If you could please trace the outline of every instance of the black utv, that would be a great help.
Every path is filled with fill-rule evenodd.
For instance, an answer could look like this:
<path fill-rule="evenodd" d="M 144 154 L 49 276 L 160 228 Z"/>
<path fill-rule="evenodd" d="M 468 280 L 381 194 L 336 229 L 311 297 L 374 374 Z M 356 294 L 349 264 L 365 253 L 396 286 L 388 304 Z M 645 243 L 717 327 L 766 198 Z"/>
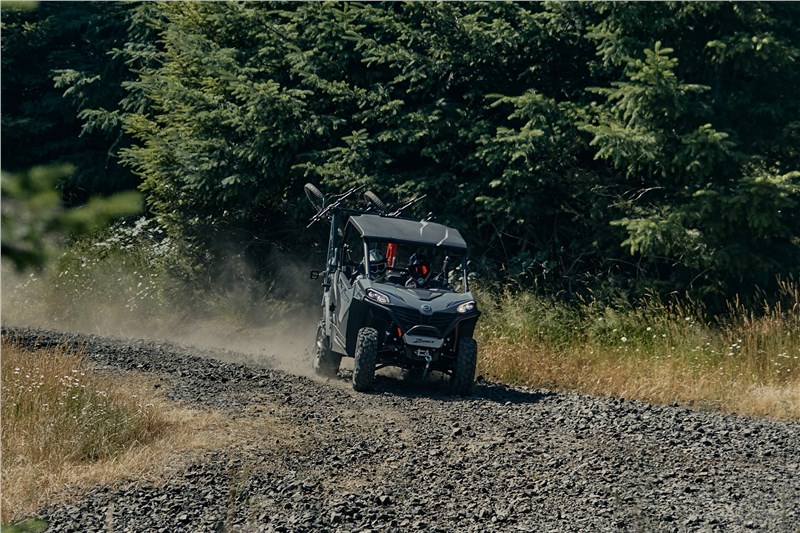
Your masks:
<path fill-rule="evenodd" d="M 479 315 L 475 297 L 469 290 L 467 266 L 467 245 L 457 230 L 431 221 L 419 221 L 401 218 L 401 210 L 386 214 L 386 206 L 371 191 L 364 194 L 369 206 L 365 209 L 350 209 L 342 205 L 360 189 L 352 189 L 327 204 L 317 188 L 308 183 L 305 191 L 318 210 L 311 223 L 327 217 L 331 224 L 325 271 L 311 272 L 312 279 L 323 279 L 322 317 L 317 330 L 314 358 L 314 372 L 327 376 L 337 375 L 342 356 L 354 357 L 353 388 L 357 391 L 367 391 L 372 387 L 376 370 L 390 365 L 426 375 L 431 370 L 449 374 L 453 393 L 467 395 L 473 384 L 477 358 L 477 345 L 473 335 Z"/>

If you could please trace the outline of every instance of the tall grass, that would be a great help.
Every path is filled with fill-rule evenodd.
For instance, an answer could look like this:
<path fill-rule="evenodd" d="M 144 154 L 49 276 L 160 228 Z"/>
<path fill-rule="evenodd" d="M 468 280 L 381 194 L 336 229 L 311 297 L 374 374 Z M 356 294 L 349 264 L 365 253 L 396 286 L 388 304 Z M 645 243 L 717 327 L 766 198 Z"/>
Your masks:
<path fill-rule="evenodd" d="M 170 424 L 144 398 L 132 394 L 116 380 L 96 373 L 87 366 L 82 355 L 61 347 L 45 350 L 29 351 L 4 338 L 2 342 L 2 448 L 3 520 L 7 520 L 10 510 L 15 509 L 20 501 L 36 500 L 35 493 L 47 485 L 46 478 L 60 471 L 84 464 L 113 459 L 133 448 L 152 442 L 166 431 Z"/>
<path fill-rule="evenodd" d="M 156 481 L 197 460 L 197 455 L 208 450 L 241 447 L 242 442 L 263 441 L 265 436 L 280 437 L 281 447 L 293 442 L 287 427 L 261 412 L 264 403 L 256 402 L 240 417 L 231 417 L 230 413 L 175 403 L 154 392 L 154 377 L 145 375 L 120 375 L 92 370 L 82 355 L 60 347 L 35 351 L 25 350 L 4 337 L 2 346 L 2 531 L 9 522 L 31 516 L 44 506 L 69 501 L 93 486 L 107 486 L 124 479 Z M 41 523 L 27 521 L 19 527 L 40 527 Z"/>
<path fill-rule="evenodd" d="M 765 415 L 783 418 L 800 418 L 800 297 L 797 284 L 782 281 L 777 303 L 764 302 L 761 309 L 752 310 L 734 299 L 724 319 L 707 320 L 702 306 L 687 299 L 665 302 L 651 295 L 632 305 L 621 303 L 611 306 L 592 300 L 573 305 L 528 293 L 481 294 L 482 315 L 478 332 L 481 344 L 480 370 L 488 377 L 506 382 L 580 391 L 591 394 L 619 396 L 663 403 L 675 402 L 751 415 Z"/>

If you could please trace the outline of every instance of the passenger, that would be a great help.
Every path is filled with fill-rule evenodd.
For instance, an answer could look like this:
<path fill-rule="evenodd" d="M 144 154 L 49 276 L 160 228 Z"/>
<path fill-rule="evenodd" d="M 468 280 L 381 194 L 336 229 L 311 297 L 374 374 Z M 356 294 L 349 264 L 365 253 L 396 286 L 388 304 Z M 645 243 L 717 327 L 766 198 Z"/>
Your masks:
<path fill-rule="evenodd" d="M 369 254 L 370 272 L 373 279 L 384 275 L 386 270 L 387 264 L 386 258 L 381 250 L 377 249 L 370 249 Z"/>

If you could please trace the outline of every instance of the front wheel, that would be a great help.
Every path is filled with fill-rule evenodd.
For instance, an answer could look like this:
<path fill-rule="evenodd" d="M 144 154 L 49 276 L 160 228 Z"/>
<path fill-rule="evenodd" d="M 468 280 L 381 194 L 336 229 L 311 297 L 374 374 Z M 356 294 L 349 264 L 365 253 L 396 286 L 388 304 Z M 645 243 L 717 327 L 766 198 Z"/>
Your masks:
<path fill-rule="evenodd" d="M 451 379 L 453 393 L 464 397 L 470 393 L 474 380 L 475 373 L 477 365 L 477 343 L 473 338 L 463 337 L 458 340 L 458 347 L 455 365 Z"/>
<path fill-rule="evenodd" d="M 317 329 L 313 367 L 315 374 L 326 377 L 336 377 L 341 361 L 341 356 L 332 351 L 328 337 L 325 334 L 324 322 L 320 322 Z"/>
<path fill-rule="evenodd" d="M 377 331 L 373 328 L 366 327 L 360 329 L 358 335 L 354 359 L 353 378 L 353 389 L 359 392 L 365 392 L 370 390 L 373 385 L 375 373 L 375 366 L 377 361 L 378 341 L 378 336 Z"/>

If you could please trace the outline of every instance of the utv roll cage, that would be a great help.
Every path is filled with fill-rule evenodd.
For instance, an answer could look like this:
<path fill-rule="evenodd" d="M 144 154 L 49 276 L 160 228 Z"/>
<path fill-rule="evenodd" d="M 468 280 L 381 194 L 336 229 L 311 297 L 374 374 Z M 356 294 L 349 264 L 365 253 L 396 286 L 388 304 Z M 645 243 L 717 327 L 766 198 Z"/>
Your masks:
<path fill-rule="evenodd" d="M 365 238 L 394 239 L 380 230 L 381 228 L 389 230 L 389 226 L 378 223 L 374 219 L 406 221 L 415 222 L 408 218 L 402 217 L 404 211 L 424 199 L 427 195 L 416 196 L 389 213 L 385 204 L 372 191 L 365 191 L 363 197 L 367 205 L 367 209 L 359 209 L 346 206 L 345 202 L 353 199 L 357 193 L 365 189 L 366 185 L 356 186 L 340 194 L 332 196 L 329 202 L 313 184 L 307 183 L 304 187 L 306 195 L 318 211 L 310 219 L 307 228 L 320 221 L 326 219 L 330 222 L 326 268 L 324 272 L 312 271 L 312 280 L 323 274 L 323 287 L 330 288 L 330 277 L 335 267 L 334 260 L 337 238 L 341 236 L 343 227 L 351 217 L 358 217 L 364 215 L 373 215 L 368 219 L 360 219 L 361 223 L 357 226 Z M 410 226 L 398 223 L 395 230 L 402 237 L 395 242 L 418 242 L 412 238 Z M 453 247 L 466 249 L 466 243 L 456 231 L 457 237 Z M 431 222 L 435 227 L 448 228 Z M 367 257 L 367 269 L 369 266 L 368 253 L 364 253 Z"/>

